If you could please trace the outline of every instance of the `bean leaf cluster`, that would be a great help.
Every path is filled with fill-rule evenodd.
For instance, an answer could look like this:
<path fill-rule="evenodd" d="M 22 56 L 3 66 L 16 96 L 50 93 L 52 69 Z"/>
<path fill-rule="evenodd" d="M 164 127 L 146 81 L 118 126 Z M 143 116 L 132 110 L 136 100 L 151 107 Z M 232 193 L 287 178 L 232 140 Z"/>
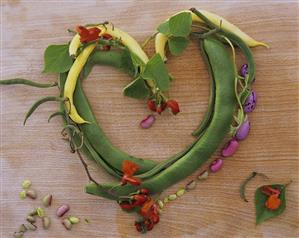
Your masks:
<path fill-rule="evenodd" d="M 158 32 L 165 34 L 168 38 L 168 43 L 169 49 L 172 55 L 178 55 L 182 53 L 188 45 L 189 41 L 188 37 L 191 32 L 192 22 L 191 12 L 183 12 L 181 13 L 176 15 L 172 17 L 167 21 L 161 24 L 157 27 Z"/>

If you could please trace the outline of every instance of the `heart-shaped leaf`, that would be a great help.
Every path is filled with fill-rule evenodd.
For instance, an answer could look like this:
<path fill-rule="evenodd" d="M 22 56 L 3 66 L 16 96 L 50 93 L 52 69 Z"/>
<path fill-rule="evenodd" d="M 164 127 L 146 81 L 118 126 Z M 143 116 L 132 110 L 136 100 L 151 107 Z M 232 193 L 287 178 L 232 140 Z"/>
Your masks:
<path fill-rule="evenodd" d="M 158 26 L 158 29 L 157 27 L 158 32 L 162 33 L 166 35 L 169 35 L 170 34 L 169 21 L 165 21 L 167 22 L 164 22 Z"/>
<path fill-rule="evenodd" d="M 158 88 L 163 91 L 167 90 L 169 87 L 170 81 L 168 73 L 165 65 L 160 55 L 158 53 L 154 55 L 145 66 L 144 73 L 143 71 L 142 77 L 145 79 L 154 80 Z"/>
<path fill-rule="evenodd" d="M 255 197 L 256 217 L 256 224 L 260 224 L 262 222 L 270 218 L 275 217 L 282 213 L 285 210 L 286 206 L 285 190 L 286 186 L 281 184 L 276 184 L 272 185 L 265 185 L 267 186 L 271 186 L 272 188 L 279 189 L 280 191 L 279 199 L 281 200 L 281 203 L 278 209 L 274 210 L 269 210 L 265 205 L 265 203 L 268 198 L 268 196 L 262 192 L 262 186 L 257 189 L 255 193 Z"/>
<path fill-rule="evenodd" d="M 123 94 L 126 96 L 138 99 L 145 98 L 149 96 L 149 90 L 146 85 L 144 79 L 140 77 L 137 78 L 129 84 L 123 89 Z"/>
<path fill-rule="evenodd" d="M 186 37 L 190 34 L 191 30 L 192 22 L 192 17 L 190 12 L 183 12 L 174 16 L 169 19 L 169 26 L 170 32 L 172 36 L 181 37 Z"/>
<path fill-rule="evenodd" d="M 186 48 L 189 42 L 189 40 L 187 38 L 183 37 L 170 37 L 168 41 L 169 49 L 172 55 L 176 56 L 182 53 Z"/>
<path fill-rule="evenodd" d="M 45 51 L 44 55 L 44 59 L 45 65 L 43 72 L 46 73 L 60 73 L 67 72 L 71 67 L 73 63 L 73 59 L 69 55 L 68 48 L 69 50 L 69 45 L 50 45 L 50 47 L 49 45 Z"/>

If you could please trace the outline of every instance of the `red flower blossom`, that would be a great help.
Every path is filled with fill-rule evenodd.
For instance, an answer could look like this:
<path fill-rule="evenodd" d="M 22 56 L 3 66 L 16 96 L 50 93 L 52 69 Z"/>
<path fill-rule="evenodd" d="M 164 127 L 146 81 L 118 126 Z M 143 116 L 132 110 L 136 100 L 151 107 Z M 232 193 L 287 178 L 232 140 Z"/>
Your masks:
<path fill-rule="evenodd" d="M 147 105 L 150 110 L 154 112 L 158 111 L 157 110 L 156 104 L 154 100 L 148 100 Z"/>
<path fill-rule="evenodd" d="M 169 107 L 174 115 L 175 115 L 180 112 L 179 106 L 177 102 L 174 100 L 168 100 L 166 103 L 167 107 Z"/>
<path fill-rule="evenodd" d="M 82 26 L 78 26 L 77 25 L 76 30 L 80 36 L 80 42 L 82 43 L 86 43 L 90 42 L 95 41 L 98 39 L 99 39 L 99 35 L 101 31 L 99 28 L 95 27 L 87 29 L 86 27 Z"/>

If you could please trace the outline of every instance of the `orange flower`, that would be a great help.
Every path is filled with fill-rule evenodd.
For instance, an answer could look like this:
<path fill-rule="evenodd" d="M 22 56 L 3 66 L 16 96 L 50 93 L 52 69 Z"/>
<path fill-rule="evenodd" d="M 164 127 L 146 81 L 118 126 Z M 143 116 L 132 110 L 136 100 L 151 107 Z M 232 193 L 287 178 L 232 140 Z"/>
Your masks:
<path fill-rule="evenodd" d="M 276 194 L 272 194 L 274 195 L 270 195 L 266 201 L 265 204 L 266 208 L 268 208 L 270 210 L 275 210 L 279 208 L 281 204 L 281 200 L 277 197 L 280 195 Z"/>
<path fill-rule="evenodd" d="M 136 164 L 128 160 L 124 160 L 122 166 L 122 170 L 124 174 L 123 173 L 122 182 L 121 180 L 122 185 L 129 183 L 135 186 L 139 186 L 141 182 L 142 181 L 138 178 L 134 177 L 133 176 L 139 168 L 140 167 Z"/>

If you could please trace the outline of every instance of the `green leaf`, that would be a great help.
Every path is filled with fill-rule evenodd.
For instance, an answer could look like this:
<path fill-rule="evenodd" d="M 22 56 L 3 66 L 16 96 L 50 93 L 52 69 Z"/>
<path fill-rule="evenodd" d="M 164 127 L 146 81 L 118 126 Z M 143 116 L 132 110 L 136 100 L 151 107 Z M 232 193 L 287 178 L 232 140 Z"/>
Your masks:
<path fill-rule="evenodd" d="M 189 12 L 183 12 L 174 16 L 169 19 L 169 27 L 171 35 L 176 36 L 187 37 L 190 33 L 191 32 L 192 20 L 191 13 Z"/>
<path fill-rule="evenodd" d="M 143 71 L 145 64 L 138 56 L 131 51 L 130 50 L 130 54 L 132 62 L 132 63 L 135 69 L 135 77 L 140 73 Z"/>
<path fill-rule="evenodd" d="M 123 93 L 126 96 L 138 99 L 145 98 L 149 96 L 149 90 L 146 85 L 144 80 L 142 77 L 138 77 L 124 88 Z"/>
<path fill-rule="evenodd" d="M 43 72 L 46 73 L 62 73 L 68 71 L 71 67 L 73 63 L 73 59 L 69 55 L 68 50 L 69 46 L 67 45 L 50 45 L 50 47 L 49 45 L 45 51 L 44 55 L 44 59 L 45 65 Z"/>
<path fill-rule="evenodd" d="M 167 22 L 164 22 L 158 26 L 158 29 L 157 27 L 158 32 L 162 33 L 166 35 L 169 35 L 170 34 L 169 21 L 165 21 Z"/>
<path fill-rule="evenodd" d="M 285 209 L 286 205 L 285 190 L 286 186 L 281 184 L 275 184 L 273 185 L 264 185 L 266 186 L 270 186 L 273 188 L 279 189 L 280 191 L 280 195 L 279 197 L 281 201 L 281 204 L 279 208 L 275 210 L 270 210 L 266 208 L 265 203 L 268 197 L 267 195 L 262 192 L 262 186 L 257 189 L 255 193 L 255 197 L 256 217 L 256 224 L 259 224 L 264 221 L 270 218 L 275 217 L 282 213 Z"/>
<path fill-rule="evenodd" d="M 169 49 L 172 55 L 176 56 L 182 53 L 186 48 L 189 42 L 190 41 L 186 38 L 184 37 L 171 37 L 168 41 Z"/>
<path fill-rule="evenodd" d="M 170 80 L 166 67 L 160 55 L 158 53 L 154 55 L 145 66 L 144 73 L 143 71 L 142 77 L 145 79 L 153 80 L 155 81 L 158 88 L 163 91 L 167 90 L 169 88 Z"/>

